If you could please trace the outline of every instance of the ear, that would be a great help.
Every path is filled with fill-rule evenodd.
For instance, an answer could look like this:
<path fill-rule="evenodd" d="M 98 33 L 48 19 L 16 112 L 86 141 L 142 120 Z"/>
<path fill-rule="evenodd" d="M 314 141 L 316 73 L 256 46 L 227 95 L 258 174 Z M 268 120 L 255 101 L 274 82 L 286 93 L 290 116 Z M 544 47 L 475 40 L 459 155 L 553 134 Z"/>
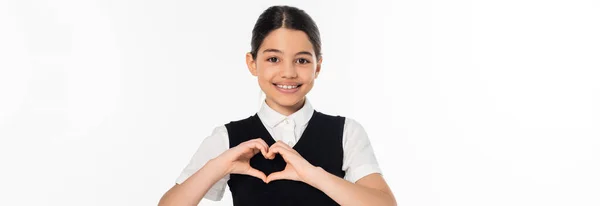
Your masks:
<path fill-rule="evenodd" d="M 322 59 L 322 57 L 320 57 L 317 63 L 316 68 L 315 79 L 317 78 L 321 69 Z"/>
<path fill-rule="evenodd" d="M 250 52 L 246 53 L 246 63 L 248 68 L 250 72 L 253 76 L 257 76 L 256 62 L 255 61 Z"/>

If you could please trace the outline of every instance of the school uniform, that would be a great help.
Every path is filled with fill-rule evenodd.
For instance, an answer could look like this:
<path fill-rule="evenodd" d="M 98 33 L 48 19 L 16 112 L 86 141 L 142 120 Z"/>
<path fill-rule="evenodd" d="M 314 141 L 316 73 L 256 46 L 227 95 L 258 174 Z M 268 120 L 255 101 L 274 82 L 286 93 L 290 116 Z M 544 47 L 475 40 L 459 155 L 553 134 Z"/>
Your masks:
<path fill-rule="evenodd" d="M 330 173 L 353 183 L 367 175 L 381 172 L 369 140 L 364 128 L 355 120 L 345 117 L 328 115 L 315 110 L 307 98 L 301 109 L 288 116 L 282 115 L 271 108 L 263 101 L 259 111 L 255 114 L 247 118 L 235 121 L 216 127 L 211 135 L 205 138 L 188 164 L 177 179 L 176 183 L 180 184 L 196 172 L 209 160 L 216 157 L 228 149 L 248 140 L 261 137 L 269 146 L 280 140 L 292 147 L 313 165 L 318 166 Z M 232 194 L 234 205 L 338 205 L 333 200 L 320 191 L 305 183 L 289 180 L 277 180 L 267 184 L 255 177 L 230 173 L 210 188 L 204 198 L 216 201 L 221 200 L 228 184 Z M 279 154 L 274 160 L 267 160 L 259 153 L 250 160 L 250 165 L 268 175 L 273 172 L 284 170 L 286 163 Z"/>

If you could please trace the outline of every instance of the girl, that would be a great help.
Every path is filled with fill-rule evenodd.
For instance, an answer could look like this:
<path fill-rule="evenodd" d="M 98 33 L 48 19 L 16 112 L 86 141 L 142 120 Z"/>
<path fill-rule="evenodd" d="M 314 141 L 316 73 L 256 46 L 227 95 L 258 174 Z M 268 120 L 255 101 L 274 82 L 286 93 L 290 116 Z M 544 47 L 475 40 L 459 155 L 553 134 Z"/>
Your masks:
<path fill-rule="evenodd" d="M 229 185 L 234 205 L 396 205 L 395 198 L 383 178 L 367 136 L 362 126 L 352 119 L 339 116 L 331 116 L 314 110 L 306 97 L 321 69 L 322 61 L 320 35 L 315 22 L 303 10 L 288 6 L 272 6 L 263 12 L 259 17 L 252 32 L 251 51 L 246 54 L 246 63 L 251 74 L 257 77 L 260 88 L 267 95 L 257 113 L 245 119 L 234 121 L 214 129 L 213 134 L 202 141 L 199 148 L 172 188 L 161 198 L 159 205 L 197 205 L 201 199 L 221 200 L 225 190 L 225 185 Z"/>

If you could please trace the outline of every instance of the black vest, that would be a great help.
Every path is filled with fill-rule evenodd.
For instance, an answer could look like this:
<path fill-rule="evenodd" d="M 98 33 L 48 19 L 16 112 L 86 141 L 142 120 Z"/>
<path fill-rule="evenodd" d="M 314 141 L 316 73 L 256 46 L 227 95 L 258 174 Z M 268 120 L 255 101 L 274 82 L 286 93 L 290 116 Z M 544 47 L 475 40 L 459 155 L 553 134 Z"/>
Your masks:
<path fill-rule="evenodd" d="M 263 206 L 312 205 L 339 205 L 323 192 L 305 183 L 291 180 L 277 180 L 267 184 L 256 177 L 236 174 L 231 174 L 228 183 L 235 206 L 258 205 Z M 332 116 L 314 111 L 301 137 L 293 148 L 312 165 L 321 167 L 328 172 L 343 179 L 345 173 L 342 169 L 343 157 L 342 139 L 345 118 L 340 116 Z M 231 122 L 225 125 L 228 133 L 230 148 L 248 140 L 260 137 L 270 146 L 276 142 L 263 125 L 257 114 L 245 119 Z M 283 170 L 287 164 L 279 154 L 272 160 L 266 159 L 259 153 L 249 160 L 252 167 L 263 172 L 267 176 L 271 173 Z"/>

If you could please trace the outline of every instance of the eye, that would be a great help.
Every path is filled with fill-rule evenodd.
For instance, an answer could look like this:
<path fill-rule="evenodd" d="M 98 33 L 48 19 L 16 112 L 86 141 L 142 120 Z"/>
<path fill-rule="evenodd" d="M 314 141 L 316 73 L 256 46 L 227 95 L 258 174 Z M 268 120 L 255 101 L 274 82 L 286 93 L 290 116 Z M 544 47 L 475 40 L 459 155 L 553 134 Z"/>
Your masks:
<path fill-rule="evenodd" d="M 310 63 L 310 61 L 306 59 L 302 58 L 298 58 L 300 59 L 297 59 L 297 63 L 304 64 Z"/>
<path fill-rule="evenodd" d="M 280 60 L 276 57 L 271 57 L 267 59 L 267 61 L 272 62 L 274 63 L 279 61 Z"/>

